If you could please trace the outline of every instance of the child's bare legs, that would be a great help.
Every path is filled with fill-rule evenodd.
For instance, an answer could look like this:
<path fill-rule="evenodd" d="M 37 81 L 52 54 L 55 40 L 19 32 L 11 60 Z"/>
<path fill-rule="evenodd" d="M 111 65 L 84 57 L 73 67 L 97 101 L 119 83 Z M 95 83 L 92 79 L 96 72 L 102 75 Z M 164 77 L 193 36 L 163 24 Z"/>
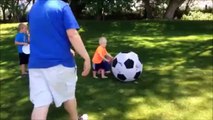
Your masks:
<path fill-rule="evenodd" d="M 101 74 L 101 69 L 100 69 L 96 72 L 99 74 Z"/>
<path fill-rule="evenodd" d="M 105 76 L 105 70 L 103 69 L 101 69 L 101 78 L 107 78 L 109 77 Z"/>
<path fill-rule="evenodd" d="M 109 77 L 105 76 L 105 70 L 103 69 L 99 69 L 98 72 L 100 72 L 101 76 L 101 78 L 107 78 Z M 98 78 L 96 75 L 97 71 L 93 71 L 93 78 Z"/>
<path fill-rule="evenodd" d="M 93 78 L 98 78 L 96 75 L 96 71 L 94 69 L 93 74 Z"/>
<path fill-rule="evenodd" d="M 27 74 L 26 69 L 26 68 L 25 64 L 21 64 L 20 67 L 22 76 L 23 74 Z"/>

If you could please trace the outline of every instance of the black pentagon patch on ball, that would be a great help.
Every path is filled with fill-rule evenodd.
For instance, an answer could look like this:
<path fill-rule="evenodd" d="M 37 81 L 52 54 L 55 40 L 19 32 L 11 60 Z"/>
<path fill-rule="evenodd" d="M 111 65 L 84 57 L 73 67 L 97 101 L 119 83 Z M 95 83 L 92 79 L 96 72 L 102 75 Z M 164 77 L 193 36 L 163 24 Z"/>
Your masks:
<path fill-rule="evenodd" d="M 134 77 L 134 79 L 138 79 L 141 73 L 140 71 L 136 73 Z"/>
<path fill-rule="evenodd" d="M 126 81 L 126 77 L 122 74 L 117 74 L 117 78 L 124 81 L 125 79 Z"/>
<path fill-rule="evenodd" d="M 126 54 L 130 52 L 131 51 L 123 51 L 120 53 L 122 53 Z"/>
<path fill-rule="evenodd" d="M 115 58 L 112 63 L 112 67 L 115 67 L 117 63 L 117 58 Z"/>
<path fill-rule="evenodd" d="M 124 66 L 125 65 L 127 69 L 129 69 L 133 68 L 134 64 L 134 61 L 130 59 L 128 59 L 124 62 Z"/>

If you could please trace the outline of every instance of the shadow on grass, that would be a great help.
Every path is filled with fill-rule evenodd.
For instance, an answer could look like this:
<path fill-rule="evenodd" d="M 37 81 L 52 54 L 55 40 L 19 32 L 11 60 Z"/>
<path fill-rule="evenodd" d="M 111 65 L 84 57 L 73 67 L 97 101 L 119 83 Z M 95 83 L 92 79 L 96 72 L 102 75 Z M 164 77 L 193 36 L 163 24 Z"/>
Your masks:
<path fill-rule="evenodd" d="M 135 51 L 140 57 L 144 66 L 143 73 L 137 81 L 139 83 L 122 83 L 117 80 L 111 75 L 109 75 L 109 79 L 94 79 L 90 76 L 84 78 L 79 75 L 76 94 L 78 102 L 78 109 L 80 113 L 87 113 L 92 116 L 94 120 L 119 120 L 142 119 L 156 119 L 161 120 L 174 118 L 177 116 L 167 116 L 161 113 L 167 112 L 164 108 L 158 113 L 151 111 L 150 114 L 145 114 L 144 110 L 152 108 L 155 109 L 161 109 L 165 104 L 164 103 L 172 104 L 177 112 L 179 110 L 188 114 L 197 113 L 197 110 L 205 108 L 211 104 L 212 96 L 204 95 L 212 90 L 212 81 L 210 80 L 212 77 L 212 44 L 213 40 L 211 37 L 204 40 L 170 40 L 170 37 L 175 37 L 193 35 L 209 35 L 212 28 L 209 22 L 182 22 L 178 21 L 174 22 L 167 22 L 163 21 L 159 22 L 108 22 L 103 22 L 85 21 L 81 23 L 83 30 L 81 34 L 86 46 L 89 51 L 91 58 L 97 46 L 99 37 L 104 34 L 108 39 L 108 51 L 114 55 L 122 51 Z M 28 120 L 32 109 L 32 105 L 29 100 L 28 95 L 28 82 L 27 78 L 23 79 L 19 78 L 18 61 L 16 53 L 16 48 L 13 44 L 13 37 L 5 37 L 1 43 L 1 77 L 0 85 L 1 83 L 1 120 Z M 204 98 L 202 102 L 207 103 L 196 108 L 192 105 L 193 111 L 187 111 L 188 107 L 180 100 L 192 97 L 200 97 L 200 96 Z M 67 114 L 62 107 L 58 109 L 51 106 L 48 119 L 51 120 L 67 120 Z M 77 55 L 76 59 L 80 73 L 82 69 L 82 60 Z M 140 36 L 144 36 L 156 38 L 161 37 L 160 39 L 140 39 Z M 189 119 L 190 117 L 182 115 L 184 116 L 181 118 Z M 164 44 L 158 44 L 162 42 L 167 42 Z M 209 119 L 211 116 L 207 116 Z M 142 107 L 146 106 L 150 107 Z"/>

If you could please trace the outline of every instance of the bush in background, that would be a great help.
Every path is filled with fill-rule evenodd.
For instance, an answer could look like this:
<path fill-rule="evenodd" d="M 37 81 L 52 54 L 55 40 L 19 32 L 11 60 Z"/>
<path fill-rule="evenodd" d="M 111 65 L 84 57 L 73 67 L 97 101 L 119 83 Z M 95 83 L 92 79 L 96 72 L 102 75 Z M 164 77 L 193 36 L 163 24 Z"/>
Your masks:
<path fill-rule="evenodd" d="M 199 11 L 191 11 L 187 14 L 188 15 L 184 14 L 181 19 L 184 20 L 213 20 L 213 13 L 206 13 Z"/>

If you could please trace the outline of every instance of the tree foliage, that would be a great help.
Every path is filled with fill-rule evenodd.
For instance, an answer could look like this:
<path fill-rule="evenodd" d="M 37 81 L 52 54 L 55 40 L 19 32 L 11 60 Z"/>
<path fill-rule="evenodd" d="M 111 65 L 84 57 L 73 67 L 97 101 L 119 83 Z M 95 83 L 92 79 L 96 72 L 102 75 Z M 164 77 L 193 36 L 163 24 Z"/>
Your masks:
<path fill-rule="evenodd" d="M 151 19 L 156 18 L 160 18 L 173 19 L 175 12 L 182 3 L 186 1 L 187 0 L 85 0 L 85 6 L 83 10 L 84 14 L 88 15 L 95 16 L 99 19 L 104 19 L 105 16 L 113 15 L 114 14 L 118 15 L 121 14 L 136 13 L 140 13 L 141 17 Z M 137 11 L 133 11 L 135 7 Z M 137 6 L 140 6 L 138 10 L 137 7 Z M 143 11 L 142 15 L 141 12 L 141 11 Z"/>
<path fill-rule="evenodd" d="M 26 14 L 26 10 L 31 1 L 32 0 L 0 0 L 0 7 L 2 11 L 3 17 L 4 22 L 6 19 L 14 21 L 20 21 L 25 14 Z"/>
<path fill-rule="evenodd" d="M 105 19 L 103 18 L 107 15 L 118 14 L 131 12 L 131 8 L 133 5 L 133 0 L 85 0 L 85 4 L 86 4 L 84 9 L 83 10 L 84 13 L 89 15 L 92 16 L 96 16 L 97 19 Z"/>
<path fill-rule="evenodd" d="M 62 0 L 70 4 L 71 7 L 74 13 L 77 18 L 90 18 L 99 20 L 112 19 L 171 19 L 169 20 L 174 19 L 175 15 L 180 12 L 179 8 L 185 1 L 185 12 L 183 9 L 184 14 L 186 14 L 190 12 L 189 6 L 191 3 L 199 0 Z M 37 1 L 35 0 L 0 0 L 0 6 L 2 13 L 2 17 L 4 21 L 7 19 L 14 21 L 21 21 L 19 20 L 26 16 L 26 10 L 28 6 L 31 2 L 33 3 Z M 183 13 L 181 13 L 178 18 L 182 17 Z"/>

